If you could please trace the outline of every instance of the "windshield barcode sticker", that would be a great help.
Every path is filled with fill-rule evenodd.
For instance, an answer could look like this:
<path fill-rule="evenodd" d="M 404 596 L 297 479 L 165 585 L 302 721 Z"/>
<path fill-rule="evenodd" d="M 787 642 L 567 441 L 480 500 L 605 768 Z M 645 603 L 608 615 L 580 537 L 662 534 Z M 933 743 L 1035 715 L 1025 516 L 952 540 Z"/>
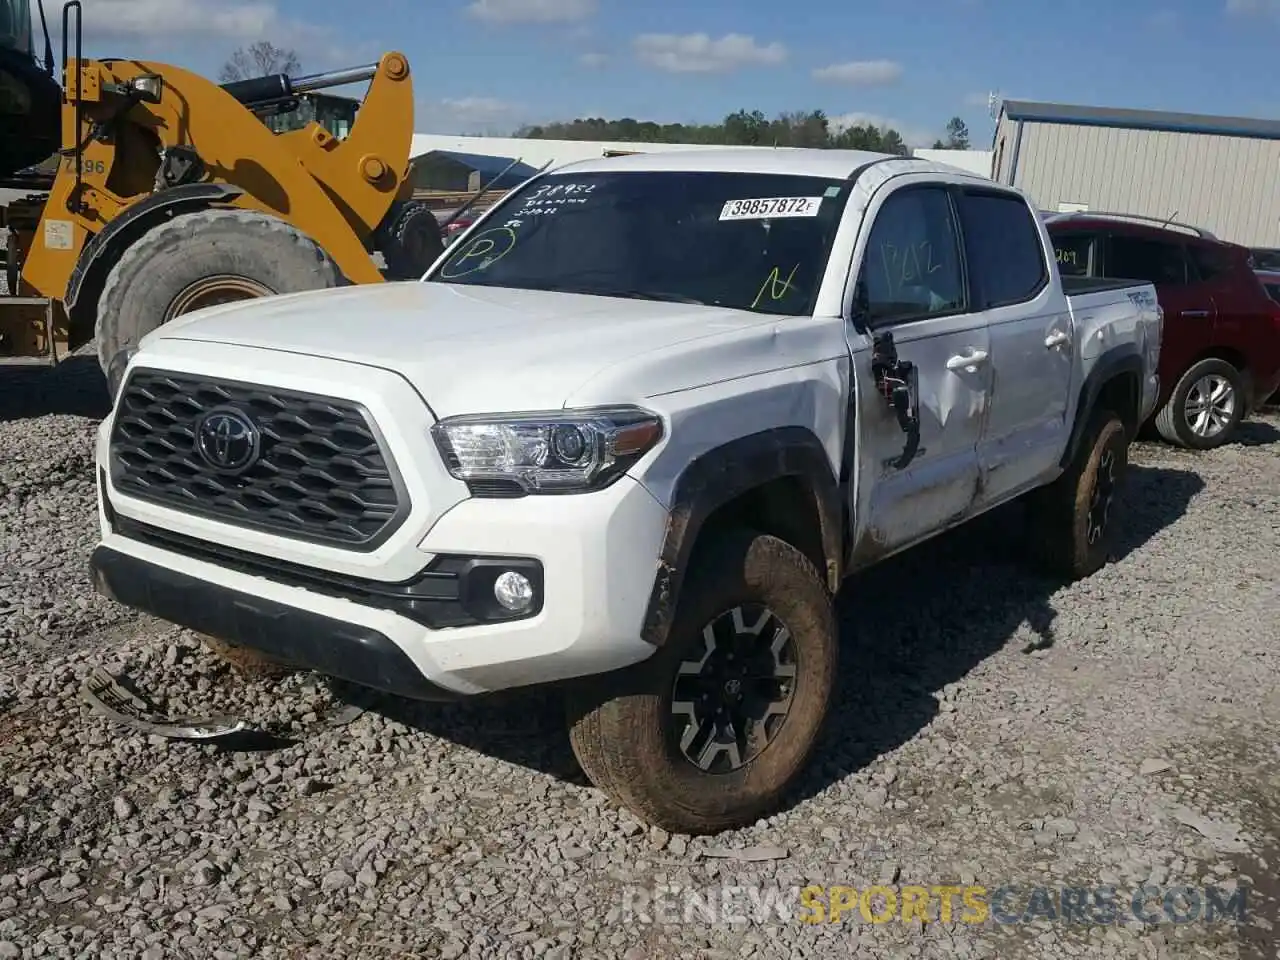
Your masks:
<path fill-rule="evenodd" d="M 823 197 L 776 197 L 769 198 L 731 200 L 725 203 L 720 215 L 719 220 L 762 219 L 784 217 L 814 217 L 818 215 Z"/>

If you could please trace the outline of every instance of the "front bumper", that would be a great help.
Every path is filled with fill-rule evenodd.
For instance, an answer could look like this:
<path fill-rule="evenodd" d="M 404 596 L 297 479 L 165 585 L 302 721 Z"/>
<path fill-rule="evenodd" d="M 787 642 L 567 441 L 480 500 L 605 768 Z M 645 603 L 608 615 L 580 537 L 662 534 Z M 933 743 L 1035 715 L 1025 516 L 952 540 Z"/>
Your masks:
<path fill-rule="evenodd" d="M 434 684 L 421 674 L 409 657 L 389 637 L 375 629 L 337 619 L 213 583 L 106 546 L 99 546 L 92 554 L 90 563 L 96 590 L 116 601 L 210 636 L 253 649 L 284 662 L 397 695 L 422 700 L 456 700 L 458 693 Z"/>
<path fill-rule="evenodd" d="M 423 564 L 418 579 L 395 582 L 355 578 L 194 540 L 119 514 L 111 502 L 110 486 L 100 471 L 99 503 L 102 540 L 90 561 L 97 590 L 127 606 L 303 668 L 413 699 L 441 700 L 604 673 L 643 660 L 655 650 L 641 638 L 641 629 L 666 526 L 666 512 L 644 487 L 627 476 L 598 493 L 503 500 L 468 499 L 439 517 L 419 546 Z M 455 575 L 512 557 L 536 570 L 542 590 L 538 612 L 519 620 L 477 622 Z"/>

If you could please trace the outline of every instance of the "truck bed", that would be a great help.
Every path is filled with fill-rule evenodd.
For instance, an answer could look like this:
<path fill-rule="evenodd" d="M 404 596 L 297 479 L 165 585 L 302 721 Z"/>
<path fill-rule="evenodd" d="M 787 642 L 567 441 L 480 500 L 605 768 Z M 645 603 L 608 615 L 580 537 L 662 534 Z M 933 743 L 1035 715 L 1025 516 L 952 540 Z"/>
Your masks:
<path fill-rule="evenodd" d="M 1064 291 L 1068 296 L 1078 296 L 1091 293 L 1117 290 L 1129 287 L 1145 285 L 1145 281 L 1113 278 L 1062 276 L 1061 280 Z"/>

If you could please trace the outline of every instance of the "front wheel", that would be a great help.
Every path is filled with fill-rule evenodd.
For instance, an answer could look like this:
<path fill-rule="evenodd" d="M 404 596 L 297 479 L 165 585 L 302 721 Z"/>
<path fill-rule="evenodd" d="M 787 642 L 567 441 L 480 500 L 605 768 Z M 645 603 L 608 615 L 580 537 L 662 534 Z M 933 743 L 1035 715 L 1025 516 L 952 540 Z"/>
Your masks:
<path fill-rule="evenodd" d="M 569 697 L 570 737 L 576 756 L 590 779 L 647 823 L 678 833 L 703 834 L 747 825 L 774 810 L 807 761 L 827 715 L 837 663 L 838 638 L 830 594 L 812 563 L 794 547 L 772 536 L 734 530 L 699 551 L 685 584 L 667 643 L 648 660 L 620 674 L 602 694 L 587 683 Z"/>
<path fill-rule="evenodd" d="M 113 359 L 136 345 L 148 333 L 175 318 L 201 309 L 237 301 L 340 286 L 345 282 L 336 265 L 317 243 L 280 218 L 249 210 L 218 208 L 178 215 L 150 229 L 124 251 L 110 271 L 98 302 L 97 345 L 100 365 L 110 378 Z"/>

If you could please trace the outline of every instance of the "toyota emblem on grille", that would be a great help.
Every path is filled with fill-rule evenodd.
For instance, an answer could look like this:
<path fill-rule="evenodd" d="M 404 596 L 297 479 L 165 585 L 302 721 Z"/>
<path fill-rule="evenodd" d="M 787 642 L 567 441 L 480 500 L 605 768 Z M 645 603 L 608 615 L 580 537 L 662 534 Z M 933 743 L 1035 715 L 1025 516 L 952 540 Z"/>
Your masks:
<path fill-rule="evenodd" d="M 230 408 L 216 408 L 203 416 L 195 427 L 195 447 L 202 459 L 215 469 L 226 472 L 240 472 L 247 469 L 257 461 L 260 453 L 260 430 L 243 412 Z"/>

